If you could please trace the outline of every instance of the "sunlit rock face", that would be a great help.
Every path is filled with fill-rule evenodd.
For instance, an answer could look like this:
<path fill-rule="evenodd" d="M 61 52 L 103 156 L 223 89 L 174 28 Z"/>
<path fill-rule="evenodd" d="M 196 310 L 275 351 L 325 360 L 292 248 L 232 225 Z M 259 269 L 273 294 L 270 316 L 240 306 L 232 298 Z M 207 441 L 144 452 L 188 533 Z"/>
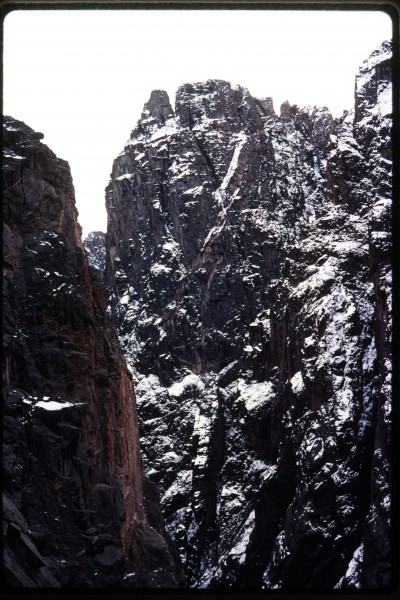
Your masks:
<path fill-rule="evenodd" d="M 88 267 L 77 218 L 70 167 L 39 140 L 43 137 L 19 121 L 5 116 L 3 123 L 3 477 L 4 580 L 13 587 L 97 587 L 120 586 L 145 587 L 175 587 L 183 581 L 178 558 L 164 530 L 153 483 L 143 480 L 136 406 L 131 374 L 128 370 L 114 329 L 106 316 L 106 299 L 104 287 L 95 272 Z"/>
<path fill-rule="evenodd" d="M 165 92 L 154 92 L 122 153 L 115 159 L 106 197 L 108 224 L 106 240 L 106 279 L 110 312 L 136 383 L 142 446 L 147 474 L 159 487 L 167 529 L 179 547 L 190 586 L 204 588 L 313 589 L 377 588 L 390 583 L 391 297 L 391 75 L 391 46 L 386 41 L 364 64 L 356 78 L 355 107 L 334 120 L 327 108 L 300 108 L 284 102 L 277 117 L 270 99 L 255 100 L 247 90 L 220 80 L 184 85 L 177 92 L 174 113 Z"/>

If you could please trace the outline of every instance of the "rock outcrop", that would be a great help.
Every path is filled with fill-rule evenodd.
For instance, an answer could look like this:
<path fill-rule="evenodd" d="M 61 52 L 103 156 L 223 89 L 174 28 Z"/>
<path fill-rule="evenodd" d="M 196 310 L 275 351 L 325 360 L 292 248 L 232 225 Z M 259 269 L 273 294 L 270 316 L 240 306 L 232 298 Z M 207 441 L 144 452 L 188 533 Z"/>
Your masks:
<path fill-rule="evenodd" d="M 97 587 L 120 586 L 145 587 L 176 587 L 183 582 L 182 570 L 173 545 L 165 533 L 162 519 L 157 513 L 157 498 L 151 483 L 143 479 L 135 396 L 129 372 L 114 329 L 106 316 L 106 297 L 102 281 L 88 265 L 82 242 L 69 166 L 39 140 L 43 137 L 21 122 L 5 116 L 3 124 L 3 387 L 3 487 L 4 575 L 8 585 L 28 587 Z"/>
<path fill-rule="evenodd" d="M 110 312 L 135 379 L 143 453 L 148 477 L 159 485 L 166 526 L 180 550 L 190 586 L 204 588 L 305 589 L 383 588 L 390 583 L 391 305 L 391 44 L 386 42 L 365 62 L 356 79 L 355 107 L 335 121 L 327 108 L 302 108 L 284 103 L 277 117 L 270 99 L 257 100 L 245 89 L 220 80 L 181 86 L 177 92 L 174 112 L 164 91 L 154 92 L 123 152 L 115 159 L 106 196 L 108 227 L 106 239 L 106 279 Z"/>

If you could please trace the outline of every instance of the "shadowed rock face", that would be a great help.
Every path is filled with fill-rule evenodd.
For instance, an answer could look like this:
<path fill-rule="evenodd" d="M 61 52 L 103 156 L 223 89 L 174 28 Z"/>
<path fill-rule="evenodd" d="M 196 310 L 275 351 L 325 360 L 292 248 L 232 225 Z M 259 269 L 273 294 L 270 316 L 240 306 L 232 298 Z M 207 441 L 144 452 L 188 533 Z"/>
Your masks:
<path fill-rule="evenodd" d="M 3 170 L 3 275 L 3 365 L 4 409 L 3 470 L 5 535 L 4 558 L 6 580 L 10 585 L 34 587 L 73 586 L 95 587 L 127 585 L 135 587 L 176 587 L 183 577 L 163 535 L 162 519 L 157 523 L 146 515 L 146 508 L 157 510 L 157 500 L 144 493 L 135 397 L 132 382 L 115 331 L 106 316 L 106 300 L 104 288 L 96 273 L 88 267 L 77 218 L 72 180 L 68 164 L 54 155 L 39 139 L 43 138 L 21 122 L 5 116 L 3 126 L 4 153 Z M 158 558 L 148 559 L 155 547 Z"/>
<path fill-rule="evenodd" d="M 165 525 L 179 547 L 191 586 L 218 588 L 378 588 L 390 582 L 390 511 L 391 229 L 391 113 L 390 44 L 385 42 L 363 65 L 356 79 L 355 108 L 334 121 L 327 108 L 301 108 L 284 103 L 277 117 L 269 99 L 257 100 L 244 89 L 219 80 L 183 86 L 177 92 L 175 114 L 163 92 L 154 93 L 124 150 L 115 161 L 107 193 L 106 281 L 110 312 L 136 381 L 142 445 L 147 473 L 160 486 Z"/>

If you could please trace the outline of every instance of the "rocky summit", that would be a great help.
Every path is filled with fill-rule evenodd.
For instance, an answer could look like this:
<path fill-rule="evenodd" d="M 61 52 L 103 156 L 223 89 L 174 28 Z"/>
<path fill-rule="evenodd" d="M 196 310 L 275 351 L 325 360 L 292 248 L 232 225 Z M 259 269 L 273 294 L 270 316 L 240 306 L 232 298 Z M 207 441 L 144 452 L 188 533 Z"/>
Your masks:
<path fill-rule="evenodd" d="M 353 590 L 385 591 L 393 582 L 391 537 L 392 403 L 391 375 L 392 167 L 392 47 L 385 41 L 363 64 L 355 79 L 355 104 L 335 120 L 327 107 L 300 107 L 284 101 L 277 115 L 271 98 L 254 98 L 247 89 L 219 80 L 185 84 L 177 90 L 174 109 L 165 90 L 153 91 L 123 151 L 114 161 L 106 194 L 108 232 L 93 232 L 82 244 L 69 165 L 41 142 L 43 136 L 10 116 L 3 120 L 3 571 L 8 587 L 143 589 L 334 591 Z"/>
<path fill-rule="evenodd" d="M 303 589 L 382 589 L 391 582 L 391 172 L 391 44 L 385 41 L 363 64 L 355 79 L 355 104 L 335 120 L 327 108 L 294 107 L 285 101 L 276 115 L 271 98 L 256 99 L 245 89 L 217 79 L 184 85 L 177 91 L 174 110 L 165 91 L 154 90 L 122 153 L 115 159 L 106 193 L 107 219 L 105 280 L 109 315 L 115 326 L 135 383 L 143 458 L 148 478 L 159 486 L 166 529 L 178 547 L 190 588 Z"/>

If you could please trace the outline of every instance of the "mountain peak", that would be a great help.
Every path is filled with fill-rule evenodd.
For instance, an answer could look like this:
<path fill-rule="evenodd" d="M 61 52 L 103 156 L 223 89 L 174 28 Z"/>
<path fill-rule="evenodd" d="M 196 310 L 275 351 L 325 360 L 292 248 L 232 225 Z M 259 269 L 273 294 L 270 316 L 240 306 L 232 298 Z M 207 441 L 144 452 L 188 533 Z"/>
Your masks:
<path fill-rule="evenodd" d="M 145 104 L 143 110 L 141 118 L 142 120 L 149 119 L 155 119 L 163 123 L 169 118 L 173 116 L 174 112 L 170 103 L 169 97 L 167 92 L 163 90 L 152 90 L 149 101 Z"/>
<path fill-rule="evenodd" d="M 115 162 L 108 190 L 107 270 L 106 277 L 110 311 L 134 375 L 141 418 L 141 441 L 146 468 L 160 487 L 165 520 L 186 567 L 189 585 L 196 588 L 321 589 L 376 587 L 388 582 L 386 549 L 390 546 L 388 453 L 390 401 L 390 218 L 391 187 L 389 87 L 382 61 L 366 73 L 356 123 L 353 108 L 342 119 L 333 119 L 327 107 L 299 107 L 284 101 L 279 115 L 273 115 L 272 99 L 256 100 L 247 89 L 219 79 L 182 85 L 177 91 L 175 117 L 153 135 L 138 137 Z"/>

